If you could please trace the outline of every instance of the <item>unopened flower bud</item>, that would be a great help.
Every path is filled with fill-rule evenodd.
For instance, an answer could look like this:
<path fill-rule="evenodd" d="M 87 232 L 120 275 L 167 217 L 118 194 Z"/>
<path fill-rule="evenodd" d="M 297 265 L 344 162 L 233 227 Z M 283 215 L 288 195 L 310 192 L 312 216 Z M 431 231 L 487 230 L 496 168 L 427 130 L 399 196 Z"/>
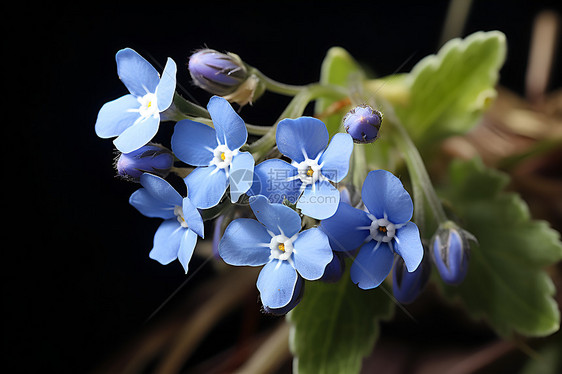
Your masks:
<path fill-rule="evenodd" d="M 378 138 L 380 129 L 382 122 L 382 113 L 372 108 L 368 105 L 362 104 L 350 110 L 343 118 L 343 125 L 347 133 L 351 135 L 355 143 L 365 144 L 374 142 Z"/>
<path fill-rule="evenodd" d="M 165 178 L 169 174 L 174 162 L 174 156 L 170 150 L 160 145 L 150 143 L 130 153 L 121 153 L 116 161 L 116 168 L 119 176 L 131 181 L 139 182 L 142 174 L 146 172 Z"/>
<path fill-rule="evenodd" d="M 323 275 L 320 279 L 321 281 L 329 283 L 334 283 L 338 281 L 342 276 L 345 270 L 345 261 L 343 252 L 339 252 L 333 251 L 333 259 L 326 267 Z"/>
<path fill-rule="evenodd" d="M 470 249 L 469 240 L 476 241 L 475 237 L 468 232 L 460 228 L 453 221 L 448 221 L 440 226 L 431 241 L 430 249 L 433 260 L 443 281 L 448 284 L 458 284 L 463 281 L 467 273 L 469 263 Z"/>
<path fill-rule="evenodd" d="M 302 278 L 298 275 L 293 295 L 291 299 L 288 304 L 283 307 L 279 308 L 271 308 L 265 305 L 263 307 L 264 312 L 270 314 L 281 316 L 286 314 L 290 311 L 295 307 L 296 307 L 301 300 L 304 293 L 304 282 Z"/>
<path fill-rule="evenodd" d="M 211 49 L 202 49 L 191 55 L 188 66 L 191 77 L 196 85 L 212 94 L 223 96 L 231 94 L 239 88 L 248 78 L 248 72 L 244 64 L 239 57 L 234 54 L 229 53 L 225 54 Z"/>
<path fill-rule="evenodd" d="M 393 294 L 397 301 L 403 304 L 408 304 L 414 301 L 423 290 L 428 282 L 431 272 L 431 265 L 425 256 L 419 266 L 412 272 L 408 272 L 404 261 L 401 257 L 397 257 L 397 260 L 394 266 L 392 275 L 393 277 Z"/>

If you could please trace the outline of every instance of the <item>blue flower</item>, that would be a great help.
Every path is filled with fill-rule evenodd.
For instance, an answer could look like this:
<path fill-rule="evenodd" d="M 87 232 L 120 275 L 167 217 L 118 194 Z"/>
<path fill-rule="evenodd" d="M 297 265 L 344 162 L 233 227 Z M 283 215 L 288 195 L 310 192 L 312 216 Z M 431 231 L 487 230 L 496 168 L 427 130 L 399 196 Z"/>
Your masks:
<path fill-rule="evenodd" d="M 456 285 L 461 283 L 467 275 L 470 257 L 470 246 L 469 241 L 477 242 L 476 238 L 467 231 L 462 229 L 454 221 L 446 221 L 440 225 L 431 240 L 430 248 L 433 261 L 443 281 L 448 284 Z"/>
<path fill-rule="evenodd" d="M 160 113 L 167 109 L 171 105 L 175 91 L 176 83 L 176 63 L 169 57 L 161 78 L 155 68 L 136 52 L 132 49 L 126 48 L 117 52 L 116 57 L 118 75 L 130 93 L 103 105 L 99 112 L 95 126 L 96 134 L 102 138 L 118 137 L 113 141 L 118 150 L 124 153 L 129 153 L 148 143 L 158 131 L 160 120 Z"/>
<path fill-rule="evenodd" d="M 332 253 L 327 236 L 320 230 L 316 228 L 307 229 L 301 232 L 301 219 L 298 213 L 285 205 L 272 203 L 264 196 L 258 195 L 250 198 L 250 206 L 257 219 L 239 218 L 230 223 L 223 236 L 219 245 L 219 254 L 227 264 L 238 266 L 260 266 L 265 265 L 260 272 L 257 282 L 257 287 L 266 310 L 283 310 L 289 303 L 298 299 L 296 293 L 301 291 L 297 288 L 299 281 L 299 277 L 309 280 L 321 279 L 326 267 L 332 260 Z"/>
<path fill-rule="evenodd" d="M 399 179 L 389 172 L 384 170 L 376 170 L 369 173 L 364 182 L 361 194 L 366 211 L 355 208 L 341 201 L 335 214 L 321 223 L 320 227 L 328 236 L 333 249 L 341 251 L 350 251 L 361 247 L 350 269 L 352 281 L 364 290 L 374 288 L 381 284 L 391 271 L 395 253 L 403 259 L 408 272 L 412 272 L 416 270 L 422 260 L 424 252 L 418 228 L 415 223 L 410 222 L 413 212 L 413 203 L 410 196 L 403 186 Z"/>
<path fill-rule="evenodd" d="M 292 164 L 280 159 L 270 159 L 259 164 L 254 173 L 254 185 L 250 194 L 260 194 L 269 198 L 271 202 L 280 203 L 285 199 L 296 206 L 304 214 L 315 219 L 324 219 L 333 215 L 337 208 L 340 200 L 340 195 L 338 191 L 330 182 L 339 182 L 347 175 L 351 153 L 353 149 L 353 141 L 350 135 L 342 133 L 335 134 L 328 146 L 329 135 L 324 123 L 317 119 L 310 117 L 301 117 L 296 119 L 285 119 L 279 122 L 276 132 L 276 139 L 278 150 L 285 156 L 292 160 Z"/>
<path fill-rule="evenodd" d="M 149 257 L 165 265 L 178 258 L 186 273 L 196 244 L 197 236 L 204 237 L 203 221 L 199 212 L 187 197 L 183 198 L 167 181 L 155 175 L 144 173 L 140 178 L 140 182 L 143 187 L 132 194 L 128 202 L 147 217 L 155 217 L 164 219 L 155 233 L 153 247 L 150 253 Z"/>
<path fill-rule="evenodd" d="M 251 187 L 254 167 L 254 159 L 250 153 L 238 150 L 246 143 L 248 134 L 244 122 L 231 106 L 226 99 L 214 95 L 209 101 L 207 108 L 214 124 L 214 128 L 207 125 L 189 120 L 181 120 L 175 126 L 171 141 L 172 149 L 177 158 L 186 163 L 198 167 L 184 179 L 190 193 L 190 198 L 196 207 L 203 209 L 209 208 L 218 204 L 229 186 L 231 201 L 235 202 Z"/>

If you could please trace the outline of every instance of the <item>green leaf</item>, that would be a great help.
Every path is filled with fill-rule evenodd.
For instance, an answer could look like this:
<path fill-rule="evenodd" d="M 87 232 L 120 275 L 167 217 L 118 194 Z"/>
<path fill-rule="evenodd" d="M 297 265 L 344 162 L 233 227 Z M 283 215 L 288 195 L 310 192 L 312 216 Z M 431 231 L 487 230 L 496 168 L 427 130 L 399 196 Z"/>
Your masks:
<path fill-rule="evenodd" d="M 496 96 L 495 86 L 498 80 L 499 71 L 505 59 L 506 51 L 506 42 L 504 34 L 498 31 L 476 32 L 463 39 L 452 39 L 443 46 L 436 55 L 427 56 L 418 62 L 402 82 L 404 91 L 408 92 L 408 98 L 403 103 L 397 102 L 395 106 L 396 114 L 407 129 L 416 144 L 423 141 L 439 139 L 451 135 L 466 132 L 476 125 L 484 112 Z"/>
<path fill-rule="evenodd" d="M 356 79 L 361 80 L 364 76 L 362 69 L 352 56 L 344 49 L 340 47 L 331 47 L 328 51 L 321 65 L 320 79 L 320 83 L 336 85 L 345 87 L 349 87 L 351 79 Z M 339 131 L 341 124 L 343 108 L 348 108 L 348 106 L 342 108 L 335 114 L 330 115 L 325 118 L 321 118 L 327 126 L 330 137 Z M 317 115 L 322 113 L 332 105 L 335 101 L 326 99 L 318 99 L 315 105 L 315 112 Z"/>
<path fill-rule="evenodd" d="M 389 295 L 379 288 L 367 291 L 359 289 L 349 278 L 347 271 L 339 282 L 332 284 L 320 282 L 307 282 L 304 296 L 301 302 L 289 315 L 289 321 L 293 324 L 290 344 L 294 359 L 294 366 L 299 374 L 360 373 L 362 358 L 370 353 L 379 334 L 379 321 L 388 319 L 393 315 L 394 305 Z"/>
<path fill-rule="evenodd" d="M 450 171 L 450 184 L 442 191 L 444 197 L 448 200 L 462 227 L 473 234 L 478 239 L 478 245 L 471 245 L 471 254 L 468 275 L 460 286 L 443 285 L 444 293 L 454 300 L 461 300 L 472 317 L 486 319 L 501 337 L 517 333 L 527 336 L 545 336 L 559 330 L 560 313 L 553 297 L 555 290 L 553 283 L 544 268 L 562 260 L 562 246 L 559 233 L 548 226 L 547 222 L 531 219 L 527 204 L 517 194 L 503 191 L 510 179 L 497 170 L 486 168 L 478 158 L 470 162 L 458 160 L 452 163 Z"/>

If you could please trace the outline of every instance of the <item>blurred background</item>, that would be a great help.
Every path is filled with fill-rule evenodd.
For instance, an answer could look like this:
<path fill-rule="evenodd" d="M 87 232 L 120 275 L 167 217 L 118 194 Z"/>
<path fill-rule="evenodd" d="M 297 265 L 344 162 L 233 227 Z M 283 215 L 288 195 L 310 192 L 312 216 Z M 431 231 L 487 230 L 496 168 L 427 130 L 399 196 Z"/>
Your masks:
<path fill-rule="evenodd" d="M 300 2 L 199 2 L 195 5 L 141 4 L 97 7 L 76 3 L 67 6 L 18 4 L 18 11 L 4 13 L 3 32 L 5 95 L 9 100 L 3 125 L 8 131 L 8 151 L 3 181 L 11 191 L 1 204 L 9 215 L 2 252 L 3 365 L 12 373 L 54 372 L 58 373 L 191 372 L 230 372 L 247 359 L 280 318 L 261 315 L 254 274 L 240 276 L 237 281 L 248 286 L 239 299 L 222 306 L 226 311 L 202 336 L 195 347 L 180 339 L 188 321 L 225 283 L 216 283 L 219 270 L 205 256 L 193 257 L 187 277 L 177 261 L 165 266 L 147 258 L 159 220 L 146 218 L 128 204 L 128 196 L 140 186 L 117 179 L 113 168 L 114 150 L 111 140 L 99 139 L 94 132 L 95 119 L 102 104 L 128 93 L 116 75 L 115 54 L 120 48 L 132 47 L 161 71 L 168 56 L 178 63 L 178 92 L 205 107 L 209 95 L 192 85 L 186 66 L 190 54 L 201 46 L 234 53 L 275 80 L 291 84 L 307 84 L 318 80 L 321 63 L 329 47 L 341 46 L 378 76 L 408 71 L 422 58 L 437 51 L 445 40 L 477 31 L 500 30 L 507 35 L 508 55 L 500 74 L 501 104 L 483 120 L 482 132 L 451 140 L 449 150 L 454 157 L 465 157 L 477 151 L 491 166 L 535 141 L 559 133 L 562 115 L 561 94 L 561 50 L 550 36 L 560 34 L 560 2 L 536 1 Z M 474 359 L 456 372 L 513 372 L 524 366 L 525 356 L 510 346 L 493 344 L 495 337 L 484 325 L 467 320 L 459 310 L 443 306 L 430 291 L 423 306 L 415 304 L 407 310 L 417 318 L 414 322 L 397 308 L 395 321 L 383 324 L 380 342 L 365 363 L 365 372 L 420 372 L 469 357 Z M 522 193 L 537 218 L 548 219 L 556 229 L 561 230 L 561 151 L 544 158 L 508 171 L 515 177 L 512 188 Z M 252 106 L 244 107 L 240 115 L 248 122 L 267 125 L 273 123 L 289 100 L 285 97 L 267 93 Z M 284 350 L 273 372 L 290 372 L 290 362 Z M 173 127 L 171 123 L 162 123 L 158 141 L 169 142 Z M 493 147 L 479 141 L 492 133 L 500 136 Z M 209 250 L 210 241 L 201 244 L 203 254 Z M 166 367 L 160 359 L 173 352 Z M 513 108 L 525 112 L 513 118 Z M 423 351 L 411 348 L 422 343 Z M 453 2 L 458 13 L 450 12 Z"/>

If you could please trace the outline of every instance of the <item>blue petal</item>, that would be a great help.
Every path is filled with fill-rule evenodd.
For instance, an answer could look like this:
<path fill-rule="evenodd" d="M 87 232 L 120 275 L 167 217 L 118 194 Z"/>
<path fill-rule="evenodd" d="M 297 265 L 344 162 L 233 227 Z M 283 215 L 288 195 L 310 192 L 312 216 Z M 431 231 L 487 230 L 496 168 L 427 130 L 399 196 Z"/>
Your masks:
<path fill-rule="evenodd" d="M 175 125 L 173 134 L 171 140 L 172 151 L 178 159 L 190 165 L 197 166 L 208 166 L 214 157 L 213 151 L 218 145 L 216 137 L 216 131 L 211 127 L 204 124 L 185 119 L 180 121 Z"/>
<path fill-rule="evenodd" d="M 197 234 L 189 229 L 184 229 L 179 248 L 177 255 L 177 257 L 184 269 L 187 275 L 188 270 L 188 266 L 194 251 L 197 240 Z"/>
<path fill-rule="evenodd" d="M 305 160 L 305 154 L 310 159 L 315 159 L 319 153 L 325 149 L 328 143 L 329 135 L 325 124 L 321 121 L 312 117 L 301 117 L 296 119 L 285 119 L 279 122 L 276 132 L 276 138 L 277 146 L 280 152 L 291 159 L 297 162 L 301 162 Z"/>
<path fill-rule="evenodd" d="M 170 219 L 162 222 L 156 232 L 154 238 L 153 248 L 149 254 L 149 257 L 165 265 L 171 262 L 177 258 L 181 242 L 185 229 L 182 228 L 176 219 Z"/>
<path fill-rule="evenodd" d="M 304 191 L 303 195 L 298 199 L 297 208 L 301 210 L 301 213 L 310 217 L 321 220 L 331 217 L 337 210 L 340 198 L 340 194 L 338 190 L 327 181 L 316 182 L 314 185 L 308 185 Z"/>
<path fill-rule="evenodd" d="M 366 212 L 355 208 L 344 202 L 340 202 L 337 210 L 335 214 L 329 218 L 322 221 L 319 227 L 328 237 L 331 246 L 334 251 L 350 251 L 358 248 L 365 240 L 370 233 L 369 229 L 364 227 L 369 227 L 372 221 L 368 217 Z"/>
<path fill-rule="evenodd" d="M 361 248 L 352 265 L 350 271 L 352 281 L 362 289 L 371 289 L 380 285 L 385 279 L 391 271 L 394 259 L 394 255 L 392 251 L 386 243 L 381 243 L 377 249 L 375 249 L 376 241 L 370 241 Z"/>
<path fill-rule="evenodd" d="M 405 225 L 397 230 L 394 243 L 394 249 L 396 253 L 402 257 L 409 272 L 413 272 L 418 267 L 422 260 L 424 253 L 424 251 L 417 225 L 413 222 L 409 222 Z"/>
<path fill-rule="evenodd" d="M 145 188 L 141 188 L 131 194 L 128 202 L 137 209 L 142 214 L 148 217 L 168 219 L 175 217 L 174 210 L 174 206 L 157 199 Z"/>
<path fill-rule="evenodd" d="M 250 206 L 256 217 L 265 227 L 276 235 L 283 234 L 288 237 L 291 237 L 300 231 L 301 227 L 301 219 L 298 213 L 283 204 L 270 203 L 268 199 L 261 195 L 259 195 L 250 197 Z"/>
<path fill-rule="evenodd" d="M 323 164 L 321 171 L 322 174 L 330 180 L 334 182 L 339 182 L 347 175 L 349 168 L 349 162 L 354 144 L 350 134 L 338 133 L 333 136 L 333 137 L 327 148 L 320 158 L 319 164 Z"/>
<path fill-rule="evenodd" d="M 118 75 L 131 94 L 141 98 L 149 92 L 154 93 L 160 81 L 159 75 L 153 66 L 135 51 L 129 48 L 125 48 L 117 52 L 116 57 Z"/>
<path fill-rule="evenodd" d="M 253 182 L 254 160 L 253 156 L 247 152 L 241 152 L 232 158 L 229 175 L 229 181 L 231 201 L 235 203 L 239 200 L 240 196 L 248 191 L 252 185 Z"/>
<path fill-rule="evenodd" d="M 201 215 L 197 209 L 188 197 L 183 199 L 182 209 L 185 221 L 189 229 L 193 231 L 202 238 L 204 238 L 204 226 L 203 221 Z"/>
<path fill-rule="evenodd" d="M 395 224 L 407 223 L 411 219 L 413 212 L 413 203 L 410 196 L 403 186 L 400 180 L 391 173 L 384 170 L 376 170 L 369 173 L 364 182 L 362 189 L 362 200 L 369 212 L 377 218 L 384 218 L 385 214 L 389 221 Z"/>
<path fill-rule="evenodd" d="M 194 170 L 184 178 L 185 183 L 188 189 L 188 195 L 192 203 L 199 209 L 206 209 L 217 205 L 225 193 L 228 186 L 228 181 L 224 169 L 219 169 L 215 166 L 210 166 L 208 167 L 199 167 Z"/>
<path fill-rule="evenodd" d="M 169 57 L 163 72 L 159 83 L 156 89 L 157 101 L 158 108 L 160 112 L 165 110 L 171 105 L 175 93 L 176 83 L 176 77 L 177 67 L 175 62 Z"/>
<path fill-rule="evenodd" d="M 129 153 L 147 144 L 154 136 L 158 131 L 160 120 L 159 115 L 158 117 L 150 116 L 139 121 L 126 129 L 114 140 L 114 144 L 118 150 L 124 153 Z"/>
<path fill-rule="evenodd" d="M 255 220 L 246 218 L 240 218 L 231 222 L 226 229 L 219 244 L 219 254 L 227 264 L 238 266 L 260 266 L 266 264 L 269 260 L 270 250 L 268 246 L 271 240 L 271 237 L 264 226 Z"/>
<path fill-rule="evenodd" d="M 103 105 L 98 114 L 95 126 L 96 135 L 102 138 L 111 138 L 119 135 L 126 129 L 132 125 L 141 116 L 138 112 L 140 104 L 134 95 L 126 95 Z"/>
<path fill-rule="evenodd" d="M 297 283 L 298 276 L 296 271 L 287 261 L 273 260 L 264 266 L 259 275 L 257 282 L 257 286 L 260 293 L 261 299 L 264 306 L 275 309 L 286 306 L 291 300 Z"/>
<path fill-rule="evenodd" d="M 238 149 L 247 142 L 247 130 L 244 122 L 240 116 L 235 111 L 227 100 L 218 96 L 213 96 L 209 101 L 207 107 L 217 133 L 217 138 L 221 144 L 226 144 L 230 150 Z"/>
<path fill-rule="evenodd" d="M 147 173 L 143 173 L 140 178 L 140 182 L 142 186 L 146 188 L 149 193 L 156 199 L 171 206 L 182 206 L 182 201 L 183 199 L 179 193 L 164 179 L 158 176 L 151 174 Z"/>
<path fill-rule="evenodd" d="M 294 265 L 300 275 L 307 280 L 316 280 L 322 277 L 326 267 L 331 261 L 333 257 L 332 251 L 327 237 L 322 231 L 316 228 L 311 228 L 300 233 L 293 244 L 294 249 L 293 253 Z"/>
<path fill-rule="evenodd" d="M 272 203 L 282 203 L 285 198 L 292 204 L 295 204 L 301 194 L 300 187 L 302 182 L 298 179 L 292 179 L 298 175 L 298 170 L 293 166 L 283 160 L 277 159 L 270 159 L 260 163 L 255 167 L 252 187 L 247 193 L 249 196 L 260 195 L 266 196 Z"/>

